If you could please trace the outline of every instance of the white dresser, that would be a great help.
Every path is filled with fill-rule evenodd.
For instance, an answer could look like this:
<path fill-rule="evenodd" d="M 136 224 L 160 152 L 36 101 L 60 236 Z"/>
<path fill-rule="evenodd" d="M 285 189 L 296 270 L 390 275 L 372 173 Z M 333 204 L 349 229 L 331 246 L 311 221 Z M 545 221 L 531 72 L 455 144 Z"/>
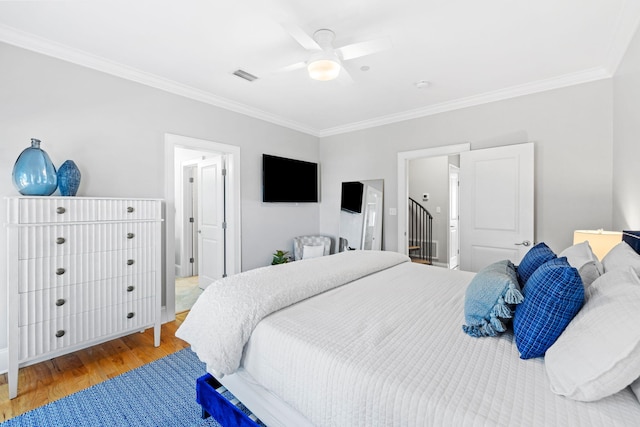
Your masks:
<path fill-rule="evenodd" d="M 8 207 L 7 253 L 8 257 L 8 344 L 9 360 L 8 381 L 10 398 L 17 397 L 18 367 L 38 362 L 134 332 L 154 327 L 154 345 L 160 345 L 161 280 L 161 200 L 69 197 L 16 197 L 7 199 Z"/>

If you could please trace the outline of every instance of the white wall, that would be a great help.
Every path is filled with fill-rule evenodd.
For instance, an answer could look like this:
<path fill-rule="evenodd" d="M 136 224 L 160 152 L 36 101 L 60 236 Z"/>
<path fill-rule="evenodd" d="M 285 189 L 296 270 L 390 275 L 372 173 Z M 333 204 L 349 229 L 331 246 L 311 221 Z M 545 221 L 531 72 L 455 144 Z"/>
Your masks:
<path fill-rule="evenodd" d="M 164 198 L 164 134 L 168 133 L 193 137 L 241 147 L 242 250 L 243 270 L 270 264 L 272 252 L 279 248 L 292 248 L 292 238 L 297 235 L 319 233 L 319 204 L 279 205 L 261 203 L 261 154 L 266 153 L 318 162 L 318 138 L 233 112 L 171 94 L 133 82 L 8 45 L 0 43 L 0 175 L 0 196 L 18 196 L 10 178 L 13 165 L 20 152 L 28 146 L 31 137 L 42 139 L 42 145 L 57 166 L 67 159 L 73 159 L 81 170 L 82 180 L 78 196 L 135 197 Z M 0 246 L 0 277 L 6 278 L 6 247 Z M 6 347 L 6 319 L 0 315 L 0 349 Z M 0 307 L 6 307 L 6 279 L 0 281 Z M 6 208 L 0 210 L 0 223 L 6 223 Z M 6 241 L 6 230 L 0 226 L 0 241 Z"/>
<path fill-rule="evenodd" d="M 640 192 L 637 187 L 640 182 L 640 35 L 638 31 L 629 46 L 625 56 L 613 79 L 614 101 L 613 115 L 614 121 L 613 168 L 613 229 L 618 230 L 626 229 L 640 230 Z"/>
<path fill-rule="evenodd" d="M 612 83 L 609 79 L 511 99 L 387 125 L 365 130 L 322 138 L 320 142 L 320 158 L 323 165 L 320 229 L 322 233 L 335 234 L 339 226 L 339 205 L 340 181 L 381 178 L 385 180 L 385 248 L 397 251 L 397 217 L 389 215 L 389 208 L 397 208 L 397 152 L 406 151 L 470 142 L 473 149 L 526 142 L 535 142 L 535 165 L 536 241 L 545 241 L 558 252 L 571 244 L 573 230 L 579 228 L 610 228 L 612 220 Z"/>

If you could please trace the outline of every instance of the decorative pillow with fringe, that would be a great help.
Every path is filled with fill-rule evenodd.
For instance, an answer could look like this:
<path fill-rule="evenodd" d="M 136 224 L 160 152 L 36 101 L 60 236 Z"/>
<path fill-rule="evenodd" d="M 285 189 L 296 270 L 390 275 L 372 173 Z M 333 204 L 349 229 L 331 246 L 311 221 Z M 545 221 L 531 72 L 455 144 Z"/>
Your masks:
<path fill-rule="evenodd" d="M 467 288 L 465 296 L 465 317 L 466 325 L 462 326 L 463 331 L 473 337 L 495 336 L 507 329 L 503 320 L 513 318 L 513 306 L 522 302 L 523 298 L 519 285 L 514 265 L 508 260 L 503 260 L 487 266 L 476 274 Z"/>

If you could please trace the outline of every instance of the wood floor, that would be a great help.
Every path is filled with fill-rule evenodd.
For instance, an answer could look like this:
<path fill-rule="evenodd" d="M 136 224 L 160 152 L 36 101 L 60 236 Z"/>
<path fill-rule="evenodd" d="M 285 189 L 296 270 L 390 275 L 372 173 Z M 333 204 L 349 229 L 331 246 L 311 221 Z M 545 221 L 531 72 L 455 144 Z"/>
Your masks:
<path fill-rule="evenodd" d="M 28 411 L 114 377 L 128 371 L 188 347 L 187 343 L 175 337 L 175 332 L 186 316 L 187 312 L 176 315 L 176 320 L 162 326 L 160 347 L 153 347 L 153 329 L 149 329 L 143 333 L 136 333 L 82 350 L 19 369 L 18 396 L 14 399 L 8 400 L 7 374 L 0 375 L 0 422 L 14 417 Z"/>

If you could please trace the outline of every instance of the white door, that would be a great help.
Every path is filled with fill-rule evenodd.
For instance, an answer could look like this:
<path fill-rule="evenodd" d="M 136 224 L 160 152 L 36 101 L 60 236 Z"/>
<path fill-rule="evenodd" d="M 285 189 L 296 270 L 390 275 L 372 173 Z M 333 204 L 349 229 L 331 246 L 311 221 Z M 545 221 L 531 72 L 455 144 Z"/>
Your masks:
<path fill-rule="evenodd" d="M 449 269 L 459 269 L 460 236 L 459 231 L 459 167 L 450 164 L 449 167 L 449 246 Z"/>
<path fill-rule="evenodd" d="M 460 222 L 461 240 L 460 263 L 462 270 L 477 271 L 495 261 L 508 259 L 517 265 L 532 244 L 534 235 L 534 148 L 533 143 L 522 144 L 479 150 L 474 150 L 461 153 L 460 174 Z"/>
<path fill-rule="evenodd" d="M 224 269 L 224 232 L 223 228 L 224 216 L 224 197 L 223 164 L 221 155 L 198 162 L 198 225 L 199 287 L 204 289 L 213 281 L 223 277 Z"/>
<path fill-rule="evenodd" d="M 191 160 L 183 164 L 183 205 L 182 209 L 183 227 L 182 235 L 184 240 L 180 258 L 182 277 L 194 276 L 198 275 L 198 270 L 197 263 L 198 257 L 197 253 L 198 249 L 198 225 L 197 221 L 198 215 L 197 209 L 198 203 L 197 199 L 198 195 L 197 189 L 198 175 L 198 171 L 197 164 L 193 164 Z"/>

